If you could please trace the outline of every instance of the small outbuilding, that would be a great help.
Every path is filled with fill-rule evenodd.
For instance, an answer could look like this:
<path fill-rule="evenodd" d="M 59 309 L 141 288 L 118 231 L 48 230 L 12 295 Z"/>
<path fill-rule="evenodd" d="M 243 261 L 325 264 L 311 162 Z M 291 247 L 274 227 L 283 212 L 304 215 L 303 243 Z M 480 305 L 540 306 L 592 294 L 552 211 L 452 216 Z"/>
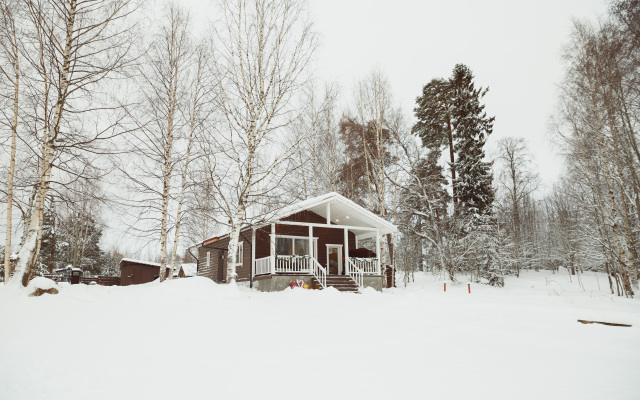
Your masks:
<path fill-rule="evenodd" d="M 125 258 L 120 261 L 120 269 L 121 273 L 120 284 L 122 286 L 134 285 L 152 282 L 159 277 L 160 267 L 159 263 L 150 262 L 146 261 Z M 169 272 L 169 269 L 167 266 L 166 270 L 167 276 Z"/>
<path fill-rule="evenodd" d="M 197 264 L 195 263 L 184 263 L 178 268 L 174 271 L 174 278 L 183 278 L 197 276 Z"/>

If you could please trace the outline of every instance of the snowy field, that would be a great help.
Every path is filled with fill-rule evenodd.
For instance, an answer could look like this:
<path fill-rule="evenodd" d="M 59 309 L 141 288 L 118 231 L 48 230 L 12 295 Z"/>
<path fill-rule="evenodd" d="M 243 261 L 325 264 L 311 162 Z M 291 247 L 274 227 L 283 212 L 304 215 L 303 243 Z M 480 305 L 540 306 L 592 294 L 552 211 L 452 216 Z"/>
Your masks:
<path fill-rule="evenodd" d="M 64 286 L 58 294 L 31 298 L 16 289 L 0 287 L 0 399 L 343 399 L 640 399 L 640 301 L 610 296 L 605 275 L 584 274 L 584 290 L 565 272 L 553 275 L 547 272 L 524 272 L 520 279 L 509 277 L 505 289 L 474 285 L 469 295 L 466 285 L 449 285 L 445 294 L 439 279 L 421 273 L 407 288 L 397 288 L 384 293 L 344 294 L 334 290 L 318 291 L 293 290 L 269 294 L 214 283 L 204 277 L 130 287 Z M 579 324 L 577 318 L 631 324 L 632 328 Z"/>

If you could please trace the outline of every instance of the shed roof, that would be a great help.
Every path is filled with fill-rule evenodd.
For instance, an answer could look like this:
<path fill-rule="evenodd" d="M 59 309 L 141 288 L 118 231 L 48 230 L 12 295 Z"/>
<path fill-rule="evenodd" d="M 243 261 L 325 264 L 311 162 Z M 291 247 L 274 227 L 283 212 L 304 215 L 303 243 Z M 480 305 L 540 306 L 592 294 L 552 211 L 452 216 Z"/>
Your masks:
<path fill-rule="evenodd" d="M 150 266 L 159 267 L 162 265 L 159 263 L 151 262 L 143 260 L 132 259 L 128 258 L 122 258 L 119 264 L 122 265 L 123 262 L 126 262 L 140 264 Z"/>

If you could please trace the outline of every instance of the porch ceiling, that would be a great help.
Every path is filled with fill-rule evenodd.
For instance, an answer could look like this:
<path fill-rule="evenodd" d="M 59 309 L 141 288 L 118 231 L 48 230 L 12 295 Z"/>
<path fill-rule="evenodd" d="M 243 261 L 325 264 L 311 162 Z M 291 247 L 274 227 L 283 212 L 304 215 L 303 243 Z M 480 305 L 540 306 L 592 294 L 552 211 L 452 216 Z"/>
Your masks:
<path fill-rule="evenodd" d="M 392 224 L 351 201 L 336 193 L 328 193 L 328 194 L 303 201 L 288 208 L 278 215 L 279 219 L 300 211 L 307 210 L 311 211 L 321 216 L 326 219 L 330 215 L 331 223 L 338 225 L 353 226 L 351 230 L 358 236 L 375 236 L 375 230 L 373 233 L 371 228 L 378 229 L 381 235 L 394 232 L 398 229 Z M 370 229 L 358 229 L 358 227 L 368 228 Z"/>

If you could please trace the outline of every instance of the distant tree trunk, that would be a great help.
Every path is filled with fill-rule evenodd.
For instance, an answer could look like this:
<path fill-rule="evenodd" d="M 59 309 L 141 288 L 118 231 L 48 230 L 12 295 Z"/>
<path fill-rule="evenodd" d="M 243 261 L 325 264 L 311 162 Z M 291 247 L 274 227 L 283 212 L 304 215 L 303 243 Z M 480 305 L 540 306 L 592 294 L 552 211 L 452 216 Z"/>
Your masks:
<path fill-rule="evenodd" d="M 10 265 L 12 230 L 13 192 L 15 169 L 15 163 L 17 143 L 16 144 L 18 122 L 19 104 L 20 67 L 19 58 L 19 46 L 16 31 L 15 18 L 15 14 L 9 3 L 0 5 L 0 15 L 2 18 L 2 29 L 9 43 L 2 44 L 3 50 L 7 53 L 8 59 L 12 61 L 13 73 L 13 79 L 9 72 L 0 67 L 0 74 L 5 76 L 9 82 L 11 82 L 14 90 L 13 97 L 13 113 L 12 120 L 10 124 L 11 136 L 9 174 L 7 181 L 7 202 L 6 231 L 4 255 L 4 283 L 9 284 L 11 270 Z"/>
<path fill-rule="evenodd" d="M 180 229 L 182 218 L 182 209 L 185 197 L 185 193 L 187 188 L 187 179 L 189 171 L 189 166 L 191 158 L 191 152 L 196 130 L 198 124 L 197 117 L 202 95 L 202 76 L 205 60 L 205 56 L 202 48 L 199 48 L 197 54 L 198 58 L 196 68 L 196 75 L 194 83 L 194 94 L 191 103 L 191 108 L 189 114 L 189 134 L 187 142 L 187 148 L 184 167 L 181 178 L 180 195 L 177 207 L 176 216 L 176 221 L 169 273 L 169 279 L 173 279 L 177 250 L 179 242 Z"/>

